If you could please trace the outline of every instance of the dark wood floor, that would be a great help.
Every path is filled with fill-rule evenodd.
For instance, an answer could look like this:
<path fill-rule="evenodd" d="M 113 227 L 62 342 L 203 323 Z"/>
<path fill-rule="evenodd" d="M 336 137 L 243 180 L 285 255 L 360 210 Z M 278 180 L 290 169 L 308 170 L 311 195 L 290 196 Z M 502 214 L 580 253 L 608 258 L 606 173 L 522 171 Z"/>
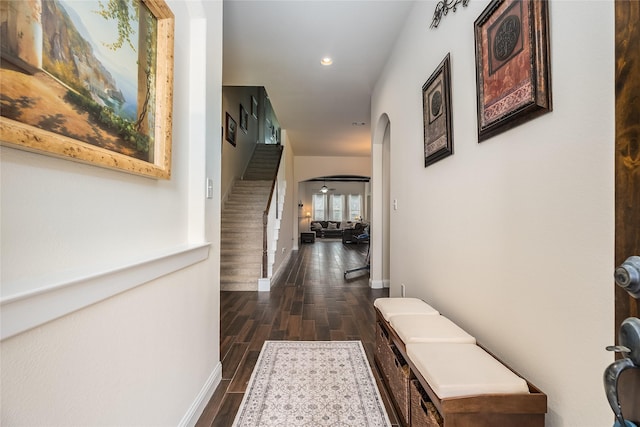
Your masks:
<path fill-rule="evenodd" d="M 269 292 L 221 292 L 221 357 L 223 368 L 222 381 L 198 422 L 197 427 L 211 426 L 222 427 L 231 426 L 264 341 L 273 340 L 361 340 L 375 376 L 392 424 L 396 426 L 398 422 L 374 363 L 375 317 L 372 303 L 376 298 L 388 296 L 388 290 L 372 290 L 368 284 L 369 276 L 366 270 L 349 274 L 346 279 L 342 276 L 345 270 L 362 266 L 365 262 L 367 244 L 344 245 L 339 241 L 327 241 L 320 239 L 313 244 L 303 244 L 299 251 L 293 253 L 284 272 Z"/>

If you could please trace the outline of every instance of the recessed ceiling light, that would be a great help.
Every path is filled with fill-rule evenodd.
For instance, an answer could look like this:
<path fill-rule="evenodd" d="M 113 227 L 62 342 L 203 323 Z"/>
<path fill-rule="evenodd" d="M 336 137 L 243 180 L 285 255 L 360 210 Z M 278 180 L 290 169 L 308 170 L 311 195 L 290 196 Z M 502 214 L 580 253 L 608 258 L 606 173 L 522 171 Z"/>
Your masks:
<path fill-rule="evenodd" d="M 333 61 L 332 58 L 328 57 L 323 57 L 321 61 L 321 64 L 326 66 L 331 65 Z"/>

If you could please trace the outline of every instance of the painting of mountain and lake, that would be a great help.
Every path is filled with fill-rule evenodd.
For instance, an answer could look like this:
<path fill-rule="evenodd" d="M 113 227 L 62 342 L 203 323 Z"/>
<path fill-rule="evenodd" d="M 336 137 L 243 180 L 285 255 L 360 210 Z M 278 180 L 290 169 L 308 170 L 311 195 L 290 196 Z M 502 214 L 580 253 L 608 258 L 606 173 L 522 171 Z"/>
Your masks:
<path fill-rule="evenodd" d="M 158 118 L 158 68 L 159 17 L 140 0 L 27 0 L 14 2 L 0 2 L 0 47 L 3 59 L 0 65 L 1 102 L 0 115 L 3 144 L 7 135 L 15 137 L 15 129 L 7 130 L 11 124 L 43 131 L 28 147 L 17 147 L 38 151 L 37 141 L 50 145 L 54 141 L 78 141 L 80 145 L 66 151 L 42 149 L 56 155 L 74 157 L 79 148 L 90 146 L 107 150 L 108 166 L 118 168 L 122 157 L 110 158 L 113 153 L 155 165 L 164 152 L 157 144 L 157 130 L 165 117 Z M 167 69 L 173 69 L 160 60 L 162 81 L 167 81 Z M 171 45 L 169 50 L 172 58 L 173 16 L 167 7 L 165 13 L 171 17 Z M 89 149 L 92 157 L 101 156 L 101 150 Z M 159 90 L 166 96 L 171 87 Z M 161 139 L 171 132 L 164 128 Z M 52 136 L 43 140 L 42 135 Z"/>

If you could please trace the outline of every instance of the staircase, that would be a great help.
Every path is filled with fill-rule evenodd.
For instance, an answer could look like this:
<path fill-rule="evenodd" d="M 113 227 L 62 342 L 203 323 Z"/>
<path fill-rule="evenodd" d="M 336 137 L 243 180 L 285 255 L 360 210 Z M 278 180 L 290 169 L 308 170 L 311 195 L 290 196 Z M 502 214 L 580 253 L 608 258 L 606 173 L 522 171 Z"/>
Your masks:
<path fill-rule="evenodd" d="M 258 287 L 258 280 L 262 275 L 263 237 L 263 214 L 268 201 L 270 192 L 280 159 L 281 147 L 276 145 L 257 144 L 254 153 L 246 170 L 242 180 L 235 182 L 222 211 L 221 220 L 221 253 L 220 270 L 221 290 L 232 291 L 256 291 Z"/>
<path fill-rule="evenodd" d="M 280 145 L 266 144 L 257 144 L 248 166 L 243 176 L 243 180 L 248 180 L 257 181 L 264 180 L 272 182 L 275 176 L 281 156 L 282 148 Z"/>

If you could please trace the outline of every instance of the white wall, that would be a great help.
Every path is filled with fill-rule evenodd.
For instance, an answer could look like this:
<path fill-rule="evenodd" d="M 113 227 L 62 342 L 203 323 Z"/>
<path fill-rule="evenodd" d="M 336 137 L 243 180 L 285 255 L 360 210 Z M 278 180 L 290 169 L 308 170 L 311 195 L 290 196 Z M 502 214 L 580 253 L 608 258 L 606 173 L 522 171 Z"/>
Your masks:
<path fill-rule="evenodd" d="M 215 243 L 206 257 L 206 243 L 219 241 L 220 106 L 221 102 L 222 2 L 207 3 L 216 19 L 206 22 L 201 2 L 175 1 L 168 2 L 176 17 L 173 134 L 173 172 L 171 180 L 155 180 L 2 147 L 2 171 L 2 318 L 4 339 L 1 344 L 2 390 L 2 425 L 193 425 L 220 379 L 219 344 L 219 249 Z M 205 247 L 202 260 L 186 263 L 167 253 L 182 254 L 193 245 Z M 63 317 L 42 320 L 33 308 L 48 297 L 42 307 L 63 313 Z M 101 283 L 110 289 L 125 283 L 127 288 L 97 297 L 94 291 Z M 214 178 L 214 198 L 205 201 L 205 175 Z M 22 326 L 26 330 L 5 334 L 7 324 Z M 36 327 L 24 327 L 33 321 Z"/>
<path fill-rule="evenodd" d="M 296 156 L 294 160 L 295 176 L 296 181 L 300 182 L 321 176 L 348 175 L 371 176 L 371 158 L 366 156 L 362 157 L 334 157 L 312 156 Z"/>
<path fill-rule="evenodd" d="M 398 210 L 391 210 L 391 295 L 399 296 L 401 282 L 407 286 L 407 295 L 423 298 L 477 337 L 476 338 L 548 394 L 547 426 L 599 427 L 612 424 L 612 416 L 603 393 L 602 372 L 613 359 L 603 348 L 614 342 L 612 281 L 614 220 L 613 203 L 614 70 L 613 63 L 613 2 L 573 1 L 550 2 L 550 23 L 553 112 L 478 144 L 476 133 L 476 90 L 473 23 L 489 2 L 475 1 L 442 19 L 439 29 L 430 29 L 426 17 L 432 16 L 435 2 L 417 2 L 384 72 L 376 86 L 372 102 L 372 123 L 377 123 L 386 112 L 391 124 L 391 200 L 398 199 Z M 425 168 L 423 154 L 421 87 L 449 51 L 451 56 L 454 155 Z M 382 127 L 372 137 L 376 145 L 383 140 Z"/>

